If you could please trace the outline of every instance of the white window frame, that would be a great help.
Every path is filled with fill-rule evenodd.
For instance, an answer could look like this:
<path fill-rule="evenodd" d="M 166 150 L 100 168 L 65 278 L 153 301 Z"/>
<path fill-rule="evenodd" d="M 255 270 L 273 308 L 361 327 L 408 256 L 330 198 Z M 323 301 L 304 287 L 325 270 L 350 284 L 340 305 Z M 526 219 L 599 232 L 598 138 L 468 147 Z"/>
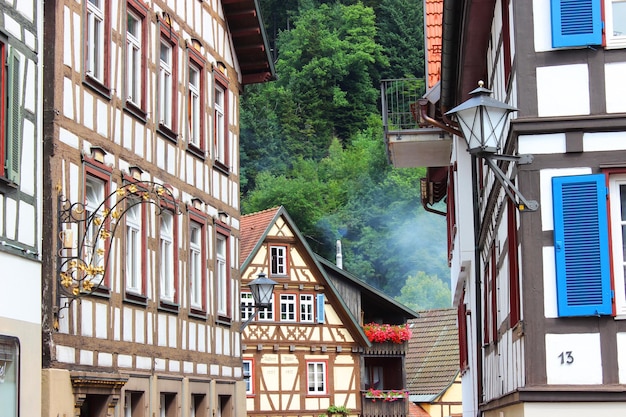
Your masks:
<path fill-rule="evenodd" d="M 216 240 L 216 273 L 217 295 L 217 313 L 221 315 L 227 315 L 228 299 L 227 288 L 227 250 L 228 240 L 226 236 L 218 233 Z"/>
<path fill-rule="evenodd" d="M 85 201 L 86 219 L 95 216 L 102 217 L 104 213 L 102 204 L 105 200 L 106 180 L 89 175 L 87 175 L 85 182 Z M 104 267 L 104 262 L 105 240 L 99 237 L 99 232 L 103 223 L 92 221 L 87 227 L 85 231 L 85 258 L 90 265 Z"/>
<path fill-rule="evenodd" d="M 246 384 L 246 395 L 250 395 L 254 393 L 253 388 L 253 361 L 248 359 L 243 359 L 242 371 L 243 377 Z"/>
<path fill-rule="evenodd" d="M 296 320 L 297 303 L 296 302 L 296 294 L 282 293 L 284 294 L 280 294 L 280 321 L 295 322 Z"/>
<path fill-rule="evenodd" d="M 300 322 L 307 323 L 313 323 L 315 318 L 314 311 L 315 302 L 315 298 L 313 294 L 300 294 L 300 299 L 299 318 Z"/>
<path fill-rule="evenodd" d="M 326 362 L 312 362 L 307 362 L 307 395 L 322 395 L 326 394 L 327 390 L 326 375 Z"/>
<path fill-rule="evenodd" d="M 191 118 L 188 128 L 188 143 L 198 148 L 201 146 L 201 130 L 201 103 L 200 99 L 201 83 L 201 68 L 195 65 L 190 63 L 188 74 L 189 78 L 188 83 L 189 95 L 187 105 L 191 108 L 188 108 L 188 114 Z"/>
<path fill-rule="evenodd" d="M 605 27 L 606 45 L 608 49 L 615 48 L 626 48 L 626 31 L 622 34 L 618 35 L 614 35 L 614 23 L 613 6 L 616 4 L 620 4 L 624 8 L 626 8 L 626 0 L 605 0 L 604 7 L 604 19 Z"/>
<path fill-rule="evenodd" d="M 240 304 L 241 320 L 244 321 L 248 320 L 252 316 L 254 315 L 254 300 L 251 292 L 241 292 L 240 295 Z"/>
<path fill-rule="evenodd" d="M 214 90 L 214 101 L 215 145 L 215 159 L 221 163 L 226 164 L 226 152 L 225 117 L 225 95 L 226 93 L 224 88 L 218 84 L 216 84 Z"/>
<path fill-rule="evenodd" d="M 611 229 L 612 251 L 611 257 L 613 266 L 613 275 L 615 294 L 614 300 L 617 318 L 626 319 L 626 273 L 625 275 L 626 262 L 625 255 L 621 249 L 626 236 L 622 236 L 626 226 L 626 218 L 622 218 L 622 202 L 620 186 L 626 186 L 626 174 L 609 175 L 609 190 L 610 196 L 609 200 Z M 624 202 L 626 202 L 626 189 L 625 191 Z M 626 213 L 626 207 L 623 211 Z"/>
<path fill-rule="evenodd" d="M 134 202 L 132 206 L 128 208 L 125 216 L 126 222 L 126 290 L 136 294 L 142 294 L 143 289 L 142 274 L 143 244 L 142 246 L 142 204 Z"/>
<path fill-rule="evenodd" d="M 171 129 L 172 129 L 172 106 L 173 96 L 172 98 L 173 68 L 172 66 L 174 49 L 171 44 L 163 40 L 160 41 L 159 58 L 159 73 L 158 86 L 159 90 L 158 95 L 158 111 L 159 123 Z"/>
<path fill-rule="evenodd" d="M 138 15 L 130 10 L 127 10 L 127 29 L 126 74 L 126 90 L 127 100 L 131 102 L 138 107 L 141 107 L 142 83 L 142 45 L 143 19 Z M 134 20 L 136 24 L 136 33 L 131 33 L 128 23 L 130 19 Z"/>
<path fill-rule="evenodd" d="M 270 245 L 270 276 L 287 276 L 287 247 L 283 245 Z"/>
<path fill-rule="evenodd" d="M 257 317 L 257 321 L 273 321 L 274 319 L 274 294 L 272 294 L 271 299 L 269 305 L 266 309 L 260 308 Z"/>
<path fill-rule="evenodd" d="M 189 265 L 190 277 L 190 302 L 192 307 L 198 309 L 203 309 L 203 284 L 202 261 L 202 226 L 195 222 L 191 222 L 189 247 L 190 253 Z"/>
<path fill-rule="evenodd" d="M 105 25 L 104 2 L 107 0 L 87 0 L 87 35 L 88 39 L 87 54 L 87 73 L 92 77 L 104 84 L 105 37 L 104 35 Z"/>
<path fill-rule="evenodd" d="M 160 299 L 169 302 L 174 302 L 175 293 L 174 272 L 174 218 L 171 212 L 163 210 L 160 216 L 160 277 Z"/>

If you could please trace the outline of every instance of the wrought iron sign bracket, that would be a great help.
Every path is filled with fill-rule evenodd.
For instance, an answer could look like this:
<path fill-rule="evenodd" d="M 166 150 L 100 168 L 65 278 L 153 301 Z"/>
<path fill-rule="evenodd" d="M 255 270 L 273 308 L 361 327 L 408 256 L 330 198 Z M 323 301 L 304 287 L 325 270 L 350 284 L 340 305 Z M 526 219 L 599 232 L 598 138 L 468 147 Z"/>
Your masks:
<path fill-rule="evenodd" d="M 125 182 L 109 195 L 96 207 L 90 212 L 84 203 L 71 201 L 62 194 L 58 195 L 58 218 L 57 229 L 58 234 L 57 269 L 57 302 L 55 308 L 55 328 L 58 329 L 58 320 L 63 309 L 68 309 L 75 300 L 103 290 L 109 262 L 111 238 L 116 235 L 116 231 L 126 213 L 135 206 L 142 204 L 153 204 L 156 208 L 156 214 L 160 215 L 165 209 L 176 214 L 182 214 L 179 205 L 171 190 L 166 185 L 148 181 Z"/>

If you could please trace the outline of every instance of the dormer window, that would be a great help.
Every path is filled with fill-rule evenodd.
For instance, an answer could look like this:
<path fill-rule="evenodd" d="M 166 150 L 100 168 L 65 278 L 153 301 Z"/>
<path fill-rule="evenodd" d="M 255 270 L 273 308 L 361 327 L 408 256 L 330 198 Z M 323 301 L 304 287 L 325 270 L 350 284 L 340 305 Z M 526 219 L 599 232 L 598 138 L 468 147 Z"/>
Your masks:
<path fill-rule="evenodd" d="M 287 267 L 287 246 L 277 246 L 270 246 L 270 275 L 275 276 L 285 276 L 288 274 Z"/>

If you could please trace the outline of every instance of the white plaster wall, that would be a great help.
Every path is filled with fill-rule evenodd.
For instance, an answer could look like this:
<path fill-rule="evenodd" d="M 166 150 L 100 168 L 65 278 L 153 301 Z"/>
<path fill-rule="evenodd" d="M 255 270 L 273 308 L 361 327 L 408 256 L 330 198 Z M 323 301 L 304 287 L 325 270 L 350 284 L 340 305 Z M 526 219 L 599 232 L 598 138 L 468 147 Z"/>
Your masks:
<path fill-rule="evenodd" d="M 550 0 L 533 0 L 533 14 L 535 52 L 540 52 L 553 50 L 552 43 L 550 13 Z"/>
<path fill-rule="evenodd" d="M 626 84 L 624 81 L 624 74 L 626 74 L 626 62 L 605 63 L 605 83 L 606 105 L 606 109 L 607 113 L 613 113 L 626 112 Z"/>
<path fill-rule="evenodd" d="M 602 360 L 599 333 L 587 333 L 583 334 L 545 334 L 546 352 L 546 362 L 547 384 L 582 385 L 591 385 L 602 384 Z"/>
<path fill-rule="evenodd" d="M 626 132 L 622 131 L 623 132 L 586 132 L 583 136 L 583 148 L 584 152 L 603 151 L 609 151 L 622 150 L 626 149 Z"/>
<path fill-rule="evenodd" d="M 3 289 L 0 293 L 0 317 L 8 319 L 18 320 L 28 323 L 41 324 L 41 267 L 39 263 L 32 261 L 13 255 L 4 252 L 0 252 L 0 264 L 5 272 L 2 282 L 3 284 Z M 16 296 L 16 294 L 28 294 L 28 296 Z M 14 272 L 14 274 L 7 274 L 8 270 Z"/>
<path fill-rule="evenodd" d="M 537 90 L 537 100 L 538 116 L 542 117 L 576 115 L 586 115 L 590 113 L 589 83 L 589 78 L 588 69 L 586 64 L 572 64 L 568 65 L 559 65 L 536 68 Z"/>
<path fill-rule="evenodd" d="M 566 137 L 565 133 L 556 133 L 552 134 L 522 135 L 518 136 L 518 154 L 530 154 L 534 155 L 543 154 L 561 154 L 566 152 Z"/>

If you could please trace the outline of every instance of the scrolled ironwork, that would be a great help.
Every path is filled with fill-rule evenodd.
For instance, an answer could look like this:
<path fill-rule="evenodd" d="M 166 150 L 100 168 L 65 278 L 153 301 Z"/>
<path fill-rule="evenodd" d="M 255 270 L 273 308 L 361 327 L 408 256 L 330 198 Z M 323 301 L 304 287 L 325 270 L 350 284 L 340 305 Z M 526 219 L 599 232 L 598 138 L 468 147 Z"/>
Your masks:
<path fill-rule="evenodd" d="M 135 182 L 126 182 L 111 193 L 96 207 L 90 212 L 84 203 L 71 201 L 60 193 L 58 200 L 58 230 L 59 248 L 57 253 L 58 261 L 58 295 L 67 297 L 69 301 L 58 309 L 66 308 L 76 299 L 93 293 L 102 287 L 109 263 L 111 238 L 115 235 L 122 218 L 135 206 L 143 204 L 153 204 L 157 209 L 155 214 L 159 215 L 165 210 L 173 211 L 176 215 L 181 213 L 179 206 L 172 192 L 165 185 L 149 181 L 137 181 Z M 77 233 L 76 246 L 74 247 L 73 233 L 76 228 Z"/>

